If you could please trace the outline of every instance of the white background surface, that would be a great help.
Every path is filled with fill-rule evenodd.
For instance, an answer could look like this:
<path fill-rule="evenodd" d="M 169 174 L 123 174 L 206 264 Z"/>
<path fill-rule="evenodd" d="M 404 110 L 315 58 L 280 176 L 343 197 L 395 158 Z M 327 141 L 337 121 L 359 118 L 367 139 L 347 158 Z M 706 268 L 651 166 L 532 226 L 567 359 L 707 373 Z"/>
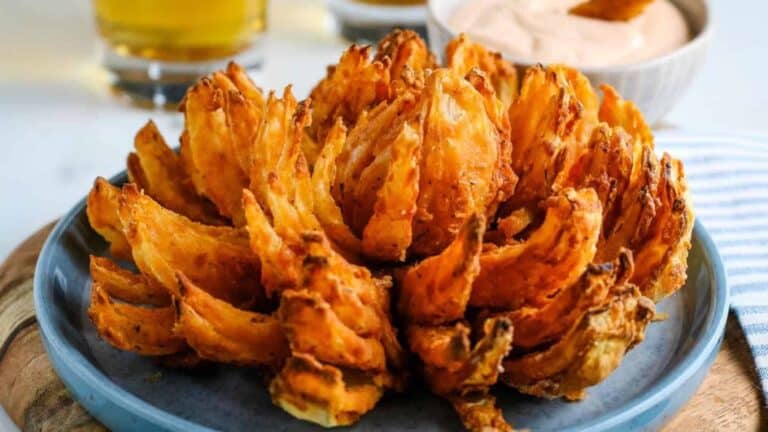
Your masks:
<path fill-rule="evenodd" d="M 106 73 L 98 65 L 98 46 L 91 16 L 90 3 L 86 0 L 0 0 L 0 204 L 0 260 L 33 231 L 62 214 L 86 194 L 96 175 L 110 176 L 124 168 L 125 155 L 131 150 L 133 134 L 149 117 L 153 117 L 170 142 L 175 142 L 181 123 L 180 114 L 138 108 L 109 92 Z M 665 124 L 694 131 L 768 133 L 768 85 L 766 81 L 768 46 L 768 2 L 761 0 L 737 1 L 713 0 L 712 11 L 716 27 L 708 62 L 693 82 L 685 97 L 667 118 Z M 324 73 L 324 66 L 335 61 L 347 43 L 333 35 L 322 1 L 272 0 L 270 14 L 270 28 L 265 45 L 266 67 L 256 78 L 263 88 L 279 88 L 293 82 L 296 95 L 303 96 Z M 12 428 L 0 411 L 0 430 Z"/>

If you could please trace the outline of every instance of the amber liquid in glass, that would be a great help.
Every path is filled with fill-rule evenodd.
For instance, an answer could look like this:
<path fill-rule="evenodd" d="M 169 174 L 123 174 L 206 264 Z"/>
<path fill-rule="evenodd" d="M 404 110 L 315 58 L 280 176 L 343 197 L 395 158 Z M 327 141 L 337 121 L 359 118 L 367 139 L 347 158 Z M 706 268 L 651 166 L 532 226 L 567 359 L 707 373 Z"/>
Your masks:
<path fill-rule="evenodd" d="M 246 49 L 266 27 L 266 0 L 94 0 L 95 13 L 99 31 L 116 53 L 126 56 L 165 61 L 200 61 L 230 57 Z"/>

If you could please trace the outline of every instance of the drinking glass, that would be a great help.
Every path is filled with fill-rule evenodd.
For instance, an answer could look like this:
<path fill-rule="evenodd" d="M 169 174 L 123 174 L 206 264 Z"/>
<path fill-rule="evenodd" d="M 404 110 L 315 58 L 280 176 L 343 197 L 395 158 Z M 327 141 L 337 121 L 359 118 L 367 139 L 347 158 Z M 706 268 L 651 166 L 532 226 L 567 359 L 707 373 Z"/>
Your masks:
<path fill-rule="evenodd" d="M 258 43 L 266 27 L 266 0 L 93 0 L 98 31 L 105 42 L 104 64 L 112 72 L 116 86 L 134 96 L 149 99 L 159 105 L 180 100 L 188 87 L 201 76 L 221 68 L 230 60 L 236 61 L 247 69 L 259 68 L 263 57 Z"/>

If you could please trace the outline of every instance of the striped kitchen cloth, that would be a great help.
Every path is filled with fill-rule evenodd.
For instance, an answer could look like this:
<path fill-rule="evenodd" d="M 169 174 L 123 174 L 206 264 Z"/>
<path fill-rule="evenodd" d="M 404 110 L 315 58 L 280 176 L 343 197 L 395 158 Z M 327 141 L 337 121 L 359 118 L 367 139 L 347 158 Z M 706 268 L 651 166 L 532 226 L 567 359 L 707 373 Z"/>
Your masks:
<path fill-rule="evenodd" d="M 752 351 L 764 394 L 768 400 L 768 136 L 694 135 L 663 132 L 657 135 L 658 151 L 667 151 L 684 162 L 686 175 L 691 190 L 696 217 L 701 221 L 714 240 L 725 264 L 731 295 L 731 307 L 736 314 Z"/>

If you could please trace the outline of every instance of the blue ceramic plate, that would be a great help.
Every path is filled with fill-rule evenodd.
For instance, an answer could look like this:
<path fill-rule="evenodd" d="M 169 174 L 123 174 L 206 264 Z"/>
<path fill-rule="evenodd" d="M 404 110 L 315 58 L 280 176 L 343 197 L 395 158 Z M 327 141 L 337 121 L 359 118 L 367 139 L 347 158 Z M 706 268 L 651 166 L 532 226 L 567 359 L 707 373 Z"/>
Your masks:
<path fill-rule="evenodd" d="M 200 375 L 160 368 L 148 359 L 114 349 L 99 338 L 87 315 L 90 281 L 88 267 L 88 254 L 107 255 L 107 244 L 89 227 L 83 199 L 55 227 L 41 253 L 34 278 L 34 294 L 37 316 L 47 351 L 58 374 L 77 399 L 91 414 L 113 430 L 170 430 L 187 432 L 209 430 L 311 431 L 320 429 L 295 419 L 273 405 L 261 380 L 254 371 L 221 365 Z M 697 221 L 694 231 L 686 286 L 658 306 L 669 319 L 651 325 L 643 343 L 629 353 L 618 369 L 604 382 L 592 388 L 584 401 L 576 403 L 535 399 L 501 386 L 493 390 L 506 417 L 517 427 L 539 431 L 562 430 L 655 430 L 671 417 L 691 396 L 698 387 L 718 352 L 728 311 L 728 292 L 723 265 L 716 249 L 705 229 Z M 405 394 L 388 395 L 352 429 L 368 431 L 437 430 L 463 430 L 448 404 L 418 388 Z M 125 182 L 125 174 L 111 179 L 114 184 Z"/>

